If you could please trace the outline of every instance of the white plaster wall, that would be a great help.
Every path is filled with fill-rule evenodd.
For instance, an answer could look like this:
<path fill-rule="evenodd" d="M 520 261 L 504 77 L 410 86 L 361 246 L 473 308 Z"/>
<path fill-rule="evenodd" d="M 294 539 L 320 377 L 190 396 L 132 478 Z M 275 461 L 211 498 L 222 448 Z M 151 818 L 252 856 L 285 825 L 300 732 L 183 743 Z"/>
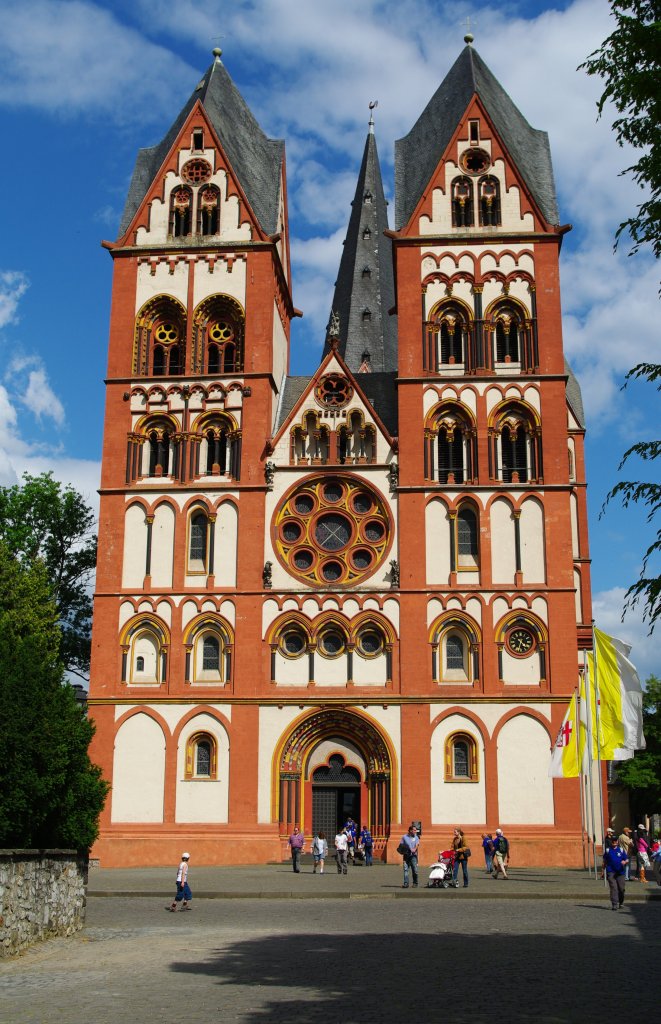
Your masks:
<path fill-rule="evenodd" d="M 548 775 L 551 739 L 541 724 L 529 716 L 522 714 L 509 720 L 503 727 L 498 737 L 497 746 L 499 817 L 501 822 L 509 824 L 554 824 L 553 781 Z"/>
<path fill-rule="evenodd" d="M 539 654 L 535 652 L 526 658 L 515 658 L 510 655 L 506 647 L 503 647 L 502 660 L 503 682 L 512 685 L 539 685 L 541 675 Z"/>
<path fill-rule="evenodd" d="M 223 587 L 236 587 L 238 529 L 238 512 L 236 506 L 231 502 L 225 501 L 218 506 L 217 517 L 215 525 L 215 541 L 214 564 L 216 585 Z"/>
<path fill-rule="evenodd" d="M 289 344 L 275 300 L 273 306 L 273 338 L 272 342 L 273 364 L 273 376 L 278 388 L 288 370 L 289 360 Z M 272 402 L 272 428 L 274 431 L 278 405 L 277 401 Z"/>
<path fill-rule="evenodd" d="M 455 177 L 465 175 L 458 162 L 461 154 L 467 146 L 466 141 L 458 143 L 458 149 L 455 160 L 447 160 L 437 184 L 432 193 L 432 214 L 431 218 L 426 215 L 419 217 L 419 231 L 421 235 L 445 234 L 453 231 L 451 207 L 451 183 Z M 505 164 L 499 157 L 494 162 L 487 173 L 497 178 L 500 184 L 501 216 L 501 227 L 490 229 L 495 233 L 499 231 L 534 231 L 534 219 L 531 213 L 521 214 L 521 199 L 518 187 L 514 185 L 508 191 L 506 187 Z M 462 232 L 483 234 L 485 229 L 479 226 L 477 190 L 477 181 L 480 176 L 476 175 L 473 180 L 474 190 L 475 226 L 462 228 Z M 480 140 L 480 147 L 489 153 L 491 149 L 491 140 Z"/>
<path fill-rule="evenodd" d="M 574 570 L 575 601 L 576 615 L 576 620 L 578 624 L 583 622 L 582 602 L 581 593 L 581 580 L 580 573 L 576 570 Z"/>
<path fill-rule="evenodd" d="M 471 598 L 466 602 L 465 609 L 467 614 L 471 616 L 475 622 L 481 625 L 482 621 L 482 602 L 476 598 Z"/>
<path fill-rule="evenodd" d="M 197 603 L 190 601 L 186 601 L 182 608 L 182 631 L 185 630 L 188 625 L 198 613 Z"/>
<path fill-rule="evenodd" d="M 169 254 L 169 261 L 164 260 L 153 265 L 147 262 L 139 263 L 137 271 L 135 312 L 138 313 L 145 303 L 157 296 L 162 295 L 174 297 L 187 309 L 188 281 L 188 259 L 185 255 Z"/>
<path fill-rule="evenodd" d="M 497 584 L 514 583 L 516 560 L 515 551 L 514 526 L 511 506 L 505 499 L 496 499 L 491 506 L 490 517 L 492 560 L 492 581 Z"/>
<path fill-rule="evenodd" d="M 237 300 L 243 309 L 245 309 L 246 297 L 246 286 L 247 262 L 245 254 L 236 254 L 236 258 L 232 261 L 228 261 L 220 256 L 216 259 L 212 270 L 206 259 L 198 258 L 194 265 L 193 299 L 195 309 L 203 301 L 213 295 L 227 295 Z"/>
<path fill-rule="evenodd" d="M 546 578 L 545 567 L 545 537 L 544 514 L 541 504 L 536 499 L 528 499 L 521 505 L 520 531 L 522 576 L 524 583 L 544 583 Z"/>
<path fill-rule="evenodd" d="M 356 651 L 354 651 L 353 662 L 353 680 L 356 685 L 384 685 L 387 681 L 387 659 L 385 653 L 377 657 L 369 659 L 364 658 Z"/>
<path fill-rule="evenodd" d="M 175 520 L 174 510 L 168 505 L 162 504 L 156 509 L 152 530 L 151 582 L 154 588 L 168 588 L 172 586 L 173 572 Z"/>
<path fill-rule="evenodd" d="M 348 674 L 347 671 L 347 660 L 346 655 L 337 658 L 331 659 L 324 657 L 317 651 L 314 655 L 314 681 L 317 686 L 325 686 L 329 687 L 346 686 Z"/>
<path fill-rule="evenodd" d="M 426 571 L 427 583 L 431 585 L 448 583 L 450 572 L 450 523 L 446 505 L 440 500 L 431 500 L 427 505 L 425 510 L 426 556 Z"/>
<path fill-rule="evenodd" d="M 543 622 L 548 623 L 548 606 L 544 597 L 536 597 L 533 601 L 531 607 L 532 610 Z"/>
<path fill-rule="evenodd" d="M 398 600 L 394 599 L 386 599 L 383 603 L 382 613 L 392 624 L 397 632 L 399 632 L 400 615 L 399 614 L 400 610 Z M 365 609 L 377 604 L 368 598 L 365 602 Z"/>
<path fill-rule="evenodd" d="M 576 495 L 572 494 L 570 496 L 570 514 L 572 541 L 572 553 L 574 559 L 580 557 L 579 544 L 578 521 L 578 507 Z"/>
<path fill-rule="evenodd" d="M 435 619 L 443 613 L 444 609 L 442 602 L 438 599 L 434 598 L 429 601 L 427 607 L 427 625 L 430 626 Z"/>
<path fill-rule="evenodd" d="M 180 734 L 177 756 L 177 773 L 175 821 L 183 823 L 226 823 L 228 819 L 229 773 L 229 739 L 226 731 L 222 724 L 208 714 L 200 714 L 188 722 Z M 201 731 L 211 734 L 217 742 L 217 775 L 215 779 L 185 779 L 185 758 L 186 744 L 189 737 Z"/>
<path fill-rule="evenodd" d="M 474 705 L 473 709 L 486 735 L 491 736 L 508 709 L 507 705 L 497 704 L 491 704 L 479 702 L 479 706 Z M 526 702 L 520 710 L 526 709 L 537 712 L 545 717 L 550 723 L 551 719 L 551 708 L 548 703 L 540 702 Z M 430 703 L 430 721 L 434 720 L 442 711 L 445 705 L 436 703 Z"/>
<path fill-rule="evenodd" d="M 284 657 L 278 650 L 275 657 L 275 679 L 276 683 L 283 686 L 287 685 L 292 686 L 308 686 L 309 680 L 309 662 L 307 652 L 296 659 Z"/>
<path fill-rule="evenodd" d="M 273 777 L 273 758 L 276 747 L 282 736 L 301 713 L 301 708 L 291 706 L 277 707 L 259 707 L 258 770 L 258 822 L 262 824 L 272 822 L 272 786 L 277 785 L 278 779 Z"/>
<path fill-rule="evenodd" d="M 455 714 L 439 723 L 432 733 L 430 755 L 431 799 L 431 816 L 433 825 L 445 824 L 455 825 L 459 822 L 466 825 L 485 823 L 486 817 L 485 769 L 484 748 L 481 736 L 473 723 L 462 715 Z M 478 782 L 445 782 L 445 746 L 448 735 L 458 731 L 466 732 L 475 739 L 478 749 Z"/>
<path fill-rule="evenodd" d="M 159 725 L 145 714 L 137 714 L 121 725 L 115 739 L 113 765 L 111 822 L 135 822 L 146 823 L 163 821 L 163 809 L 165 770 L 165 738 Z"/>
<path fill-rule="evenodd" d="M 142 589 L 145 575 L 147 542 L 147 528 L 144 509 L 138 505 L 132 505 L 126 510 L 125 521 L 122 584 L 122 588 L 131 588 Z"/>
<path fill-rule="evenodd" d="M 130 601 L 125 601 L 121 603 L 119 611 L 119 629 L 121 630 L 131 617 L 136 613 L 133 605 Z"/>
<path fill-rule="evenodd" d="M 572 481 L 576 480 L 576 448 L 574 439 L 571 436 L 568 440 L 568 461 L 569 479 Z"/>

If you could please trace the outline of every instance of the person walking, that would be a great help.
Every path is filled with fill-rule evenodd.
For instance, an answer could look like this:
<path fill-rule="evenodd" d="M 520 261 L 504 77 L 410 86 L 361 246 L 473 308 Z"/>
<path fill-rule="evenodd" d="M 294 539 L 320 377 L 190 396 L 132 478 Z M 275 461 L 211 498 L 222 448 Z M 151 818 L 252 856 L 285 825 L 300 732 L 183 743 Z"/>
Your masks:
<path fill-rule="evenodd" d="M 611 909 L 616 912 L 624 903 L 626 878 L 625 873 L 626 864 L 628 859 L 619 844 L 618 837 L 613 833 L 610 838 L 610 847 L 603 854 L 603 866 L 610 891 Z"/>
<path fill-rule="evenodd" d="M 300 865 L 301 855 L 304 850 L 305 844 L 305 838 L 298 827 L 295 827 L 288 840 L 288 845 L 290 846 L 293 870 L 296 873 L 300 873 Z"/>
<path fill-rule="evenodd" d="M 509 878 L 505 866 L 509 865 L 510 853 L 510 844 L 499 827 L 495 832 L 494 844 L 493 867 L 492 877 L 497 880 L 500 873 L 505 879 Z"/>
<path fill-rule="evenodd" d="M 481 834 L 483 848 L 484 852 L 486 871 L 487 875 L 491 873 L 493 869 L 493 855 L 494 847 L 493 838 L 491 833 Z"/>
<path fill-rule="evenodd" d="M 632 831 L 629 826 L 623 828 L 622 832 L 618 838 L 618 843 L 624 852 L 627 859 L 625 874 L 626 881 L 630 881 L 630 875 L 631 857 L 633 849 Z"/>
<path fill-rule="evenodd" d="M 409 888 L 409 870 L 411 874 L 413 887 L 418 887 L 418 859 L 419 837 L 415 827 L 412 823 L 408 829 L 407 834 L 403 836 L 398 849 L 402 851 L 403 859 L 403 888 Z"/>
<path fill-rule="evenodd" d="M 337 865 L 337 873 L 346 875 L 347 871 L 349 838 L 346 829 L 342 829 L 335 837 L 335 842 Z"/>
<path fill-rule="evenodd" d="M 320 873 L 324 874 L 324 863 L 328 853 L 328 845 L 323 830 L 315 835 L 312 846 L 312 851 L 314 860 L 313 873 L 316 873 L 318 865 L 320 868 Z"/>
<path fill-rule="evenodd" d="M 649 844 L 647 836 L 647 830 L 644 825 L 639 824 L 637 828 L 636 848 L 636 852 L 638 864 L 638 876 L 640 882 L 646 883 L 646 870 L 650 870 L 651 866 L 649 856 Z"/>
<path fill-rule="evenodd" d="M 463 887 L 468 887 L 469 883 L 468 868 L 468 858 L 470 855 L 470 850 L 466 844 L 463 831 L 458 827 L 454 829 L 454 835 L 452 843 L 452 848 L 455 854 L 453 869 L 453 881 L 454 887 L 457 887 L 459 868 L 461 865 L 463 877 Z"/>
<path fill-rule="evenodd" d="M 359 840 L 362 847 L 365 859 L 365 866 L 368 867 L 372 866 L 373 862 L 373 840 L 369 828 L 363 824 L 360 834 Z"/>
<path fill-rule="evenodd" d="M 190 903 L 192 899 L 192 893 L 188 881 L 188 877 L 190 853 L 184 851 L 177 871 L 176 882 L 176 893 L 171 905 L 167 909 L 172 912 L 176 912 L 178 904 L 182 902 L 181 911 L 191 910 Z"/>

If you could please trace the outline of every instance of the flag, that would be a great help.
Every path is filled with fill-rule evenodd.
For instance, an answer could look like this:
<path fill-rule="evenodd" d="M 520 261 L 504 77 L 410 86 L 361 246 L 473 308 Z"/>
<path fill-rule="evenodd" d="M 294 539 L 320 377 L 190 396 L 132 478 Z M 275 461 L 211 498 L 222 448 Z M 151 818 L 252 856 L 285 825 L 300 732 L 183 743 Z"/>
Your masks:
<path fill-rule="evenodd" d="M 602 760 L 624 760 L 633 757 L 635 750 L 644 749 L 646 745 L 643 733 L 642 698 L 642 688 L 637 671 L 629 659 L 631 646 L 596 629 L 594 629 L 595 653 L 588 655 L 589 671 L 598 693 L 599 703 L 599 726 L 600 752 Z"/>
<path fill-rule="evenodd" d="M 566 712 L 553 749 L 548 773 L 550 777 L 578 777 L 580 770 L 580 760 L 581 750 L 579 736 L 580 731 L 579 722 L 577 693 L 575 692 L 570 701 Z"/>

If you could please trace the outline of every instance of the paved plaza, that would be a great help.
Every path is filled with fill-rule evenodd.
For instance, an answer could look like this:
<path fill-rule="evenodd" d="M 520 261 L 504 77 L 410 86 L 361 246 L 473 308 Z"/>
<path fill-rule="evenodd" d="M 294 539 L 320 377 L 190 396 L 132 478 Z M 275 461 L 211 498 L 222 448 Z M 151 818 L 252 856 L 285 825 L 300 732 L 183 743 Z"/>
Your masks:
<path fill-rule="evenodd" d="M 640 964 L 656 965 L 661 951 L 659 888 L 632 883 L 624 910 L 612 914 L 603 885 L 581 872 L 512 871 L 511 883 L 495 882 L 473 871 L 469 890 L 400 890 L 401 876 L 396 866 L 356 870 L 346 878 L 331 874 L 318 878 L 307 868 L 297 877 L 284 865 L 255 868 L 190 869 L 195 896 L 191 913 L 166 914 L 165 906 L 172 891 L 172 870 L 91 872 L 87 927 L 72 938 L 51 940 L 0 966 L 0 1021 L 4 1024 L 118 1024 L 126 1022 L 281 1022 L 327 1024 L 390 1022 L 485 1021 L 494 1015 L 512 1022 L 600 1021 L 614 1009 L 645 1018 L 658 1012 L 659 986 L 656 969 L 639 970 Z M 120 879 L 134 896 L 117 895 Z M 204 897 L 200 895 L 211 883 L 223 885 Z M 339 886 L 346 886 L 345 898 L 335 898 Z"/>

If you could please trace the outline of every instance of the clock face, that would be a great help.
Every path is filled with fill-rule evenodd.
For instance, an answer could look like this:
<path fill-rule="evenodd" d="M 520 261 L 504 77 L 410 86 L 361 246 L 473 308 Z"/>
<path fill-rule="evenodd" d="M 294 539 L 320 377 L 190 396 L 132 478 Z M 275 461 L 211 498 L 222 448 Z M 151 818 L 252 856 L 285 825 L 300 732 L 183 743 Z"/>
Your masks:
<path fill-rule="evenodd" d="M 534 647 L 535 641 L 531 632 L 527 628 L 518 627 L 510 631 L 507 640 L 507 644 L 510 651 L 515 655 L 524 656 L 530 653 Z"/>

